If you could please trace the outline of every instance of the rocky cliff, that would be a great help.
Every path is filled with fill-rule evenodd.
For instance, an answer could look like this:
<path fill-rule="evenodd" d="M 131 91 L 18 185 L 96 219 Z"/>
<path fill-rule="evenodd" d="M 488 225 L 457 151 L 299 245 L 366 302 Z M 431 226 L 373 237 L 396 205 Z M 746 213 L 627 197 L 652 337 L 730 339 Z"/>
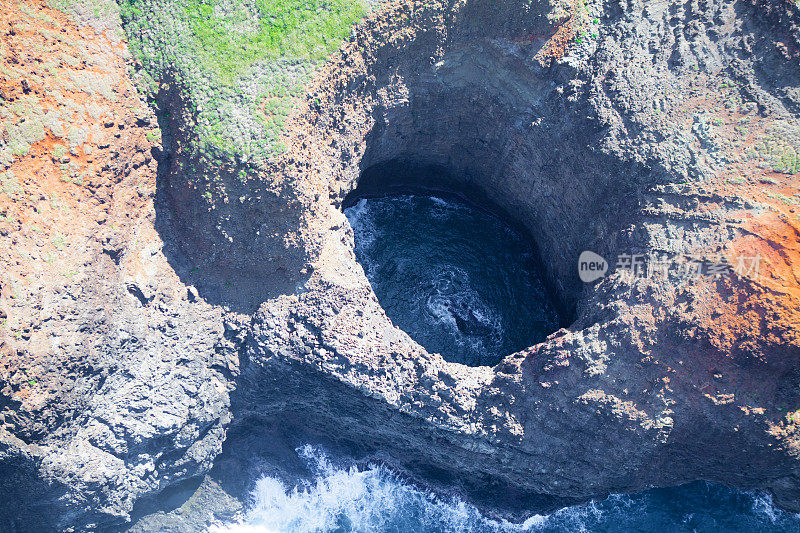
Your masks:
<path fill-rule="evenodd" d="M 522 1 L 394 2 L 373 5 L 326 61 L 312 54 L 295 61 L 255 54 L 244 68 L 218 63 L 209 75 L 200 29 L 192 25 L 191 2 L 149 0 L 98 16 L 73 7 L 71 17 L 35 2 L 15 2 L 0 22 L 5 60 L 2 75 L 3 169 L 0 385 L 0 471 L 11 496 L 0 501 L 3 528 L 22 531 L 114 529 L 155 511 L 172 495 L 184 501 L 210 471 L 194 498 L 228 492 L 220 512 L 229 512 L 246 490 L 245 470 L 293 438 L 319 441 L 393 466 L 443 490 L 457 491 L 490 511 L 512 516 L 607 494 L 702 479 L 770 491 L 783 508 L 800 511 L 800 231 L 797 153 L 800 149 L 800 13 L 795 2 L 715 1 L 700 3 Z M 387 319 L 353 253 L 353 233 L 340 209 L 346 196 L 413 185 L 456 192 L 492 205 L 526 228 L 540 251 L 548 282 L 570 323 L 542 343 L 510 355 L 495 367 L 466 367 L 427 352 Z M 578 256 L 589 249 L 612 261 L 610 275 L 588 284 L 578 279 Z M 638 271 L 616 258 L 648 258 Z"/>

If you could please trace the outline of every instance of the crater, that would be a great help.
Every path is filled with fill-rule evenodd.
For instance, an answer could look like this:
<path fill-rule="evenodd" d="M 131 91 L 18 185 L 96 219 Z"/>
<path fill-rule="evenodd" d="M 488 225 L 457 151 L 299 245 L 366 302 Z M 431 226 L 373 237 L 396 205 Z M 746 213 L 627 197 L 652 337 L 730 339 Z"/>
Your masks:
<path fill-rule="evenodd" d="M 430 352 L 440 353 L 446 360 L 472 366 L 495 365 L 505 356 L 540 342 L 557 329 L 561 321 L 541 275 L 542 269 L 531 242 L 520 232 L 490 211 L 453 194 L 406 191 L 398 194 L 349 198 L 345 205 L 345 213 L 354 231 L 356 257 L 361 264 L 387 316 L 401 329 Z"/>

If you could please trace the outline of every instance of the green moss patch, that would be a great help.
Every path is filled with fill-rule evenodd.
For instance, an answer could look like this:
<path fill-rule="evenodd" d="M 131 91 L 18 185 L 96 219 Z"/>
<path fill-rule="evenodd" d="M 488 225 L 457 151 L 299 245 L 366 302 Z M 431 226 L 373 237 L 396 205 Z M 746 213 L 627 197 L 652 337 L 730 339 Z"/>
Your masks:
<path fill-rule="evenodd" d="M 189 108 L 184 118 L 194 138 L 191 147 L 198 159 L 217 162 L 220 158 L 261 165 L 273 154 L 282 151 L 281 139 L 285 121 L 315 70 L 348 36 L 353 25 L 362 19 L 368 9 L 366 0 L 121 0 L 121 15 L 131 50 L 144 68 L 136 77 L 142 90 L 153 97 L 166 83 L 178 85 Z"/>
<path fill-rule="evenodd" d="M 191 0 L 184 10 L 204 63 L 213 68 L 227 80 L 240 73 L 253 63 L 269 58 L 276 59 L 286 57 L 309 61 L 320 61 L 336 50 L 348 34 L 352 25 L 364 16 L 365 8 L 360 2 L 352 0 L 256 0 L 252 10 L 243 5 L 236 9 L 222 9 L 219 0 Z"/>

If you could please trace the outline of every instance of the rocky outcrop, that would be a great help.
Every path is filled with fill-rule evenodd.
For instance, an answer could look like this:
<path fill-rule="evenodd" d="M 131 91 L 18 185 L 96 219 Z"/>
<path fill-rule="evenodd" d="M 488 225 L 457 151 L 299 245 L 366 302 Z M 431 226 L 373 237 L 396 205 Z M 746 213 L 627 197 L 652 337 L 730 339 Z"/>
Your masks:
<path fill-rule="evenodd" d="M 128 75 L 129 57 L 117 20 L 117 32 L 75 25 L 65 14 L 34 2 L 16 2 L 2 13 L 0 22 L 4 62 L 0 80 L 4 134 L 0 148 L 11 157 L 2 170 L 0 272 L 0 462 L 5 496 L 0 501 L 0 531 L 42 531 L 100 527 L 125 520 L 139 496 L 157 493 L 171 484 L 208 470 L 220 448 L 229 413 L 228 389 L 236 361 L 227 359 L 223 311 L 198 300 L 195 290 L 182 284 L 167 260 L 154 222 L 160 136 L 155 117 L 138 95 Z"/>
<path fill-rule="evenodd" d="M 215 458 L 239 465 L 275 441 L 246 436 L 283 433 L 343 446 L 359 456 L 386 461 L 445 490 L 458 490 L 485 507 L 512 515 L 607 494 L 702 479 L 771 491 L 781 506 L 798 511 L 798 425 L 800 424 L 800 255 L 796 153 L 800 148 L 799 13 L 791 2 L 712 1 L 704 4 L 465 2 L 396 2 L 380 7 L 355 29 L 351 38 L 320 71 L 288 121 L 284 152 L 259 169 L 265 187 L 238 202 L 232 193 L 219 206 L 200 199 L 206 192 L 181 174 L 192 161 L 214 173 L 215 161 L 196 159 L 190 148 L 192 111 L 173 72 L 164 71 L 154 104 L 160 112 L 164 146 L 156 160 L 130 136 L 114 144 L 130 148 L 133 164 L 121 157 L 96 179 L 123 176 L 80 196 L 90 207 L 73 211 L 85 238 L 64 247 L 81 255 L 78 279 L 48 278 L 39 288 L 26 276 L 32 271 L 19 257 L 50 233 L 27 232 L 19 222 L 3 260 L 23 295 L 10 297 L 3 283 L 3 305 L 14 327 L 4 331 L 2 472 L 35 471 L 41 480 L 24 489 L 55 510 L 53 528 L 102 529 L 126 523 L 136 504 L 208 472 Z M 493 205 L 529 230 L 561 306 L 575 321 L 545 341 L 507 357 L 495 367 L 465 367 L 429 353 L 388 321 L 353 253 L 353 234 L 340 208 L 346 196 L 410 185 L 451 190 Z M 577 276 L 578 255 L 591 249 L 612 262 L 610 275 L 585 285 Z M 136 119 L 121 105 L 112 109 L 124 135 L 146 130 L 149 114 Z M 20 166 L 45 158 L 35 151 L 10 163 L 14 175 L 32 176 L 24 185 L 27 198 L 35 186 L 32 173 Z M 42 518 L 41 506 L 4 515 L 25 530 Z M 699 260 L 730 265 L 732 271 L 691 275 Z M 627 271 L 617 257 L 649 257 L 641 272 Z M 218 170 L 221 184 L 233 184 L 236 174 L 227 160 Z M 19 198 L 7 208 L 29 213 L 39 206 Z M 129 85 L 120 94 L 137 101 Z"/>
<path fill-rule="evenodd" d="M 782 505 L 795 509 L 789 486 L 797 467 L 794 412 L 797 407 L 798 307 L 796 181 L 779 163 L 770 170 L 758 146 L 775 128 L 788 127 L 782 150 L 797 142 L 796 83 L 797 14 L 784 4 L 764 6 L 722 2 L 709 6 L 606 5 L 598 2 L 567 8 L 576 41 L 567 56 L 548 62 L 541 52 L 553 48 L 552 5 L 497 7 L 475 1 L 464 5 L 399 4 L 368 21 L 326 70 L 294 127 L 298 134 L 290 150 L 297 182 L 327 183 L 334 206 L 365 181 L 372 191 L 404 185 L 403 170 L 424 179 L 446 170 L 453 179 L 421 184 L 479 196 L 524 224 L 540 247 L 550 280 L 566 309 L 575 308 L 576 320 L 543 343 L 508 357 L 494 368 L 465 368 L 427 353 L 387 320 L 352 254 L 352 233 L 337 209 L 307 223 L 318 242 L 313 274 L 301 293 L 266 302 L 255 315 L 233 411 L 277 419 L 288 417 L 354 444 L 371 442 L 394 462 L 417 471 L 452 473 L 476 499 L 493 486 L 564 498 L 579 498 L 701 479 L 771 490 Z M 647 274 L 628 272 L 621 265 L 599 282 L 583 285 L 576 274 L 579 253 L 590 249 L 608 258 L 650 256 Z M 731 265 L 763 257 L 761 272 L 736 267 L 730 276 L 693 276 L 690 268 L 701 260 L 721 265 L 723 256 Z M 783 82 L 780 90 L 757 74 L 767 63 Z M 285 394 L 287 382 L 299 384 L 295 394 Z M 367 399 L 348 407 L 358 393 Z"/>

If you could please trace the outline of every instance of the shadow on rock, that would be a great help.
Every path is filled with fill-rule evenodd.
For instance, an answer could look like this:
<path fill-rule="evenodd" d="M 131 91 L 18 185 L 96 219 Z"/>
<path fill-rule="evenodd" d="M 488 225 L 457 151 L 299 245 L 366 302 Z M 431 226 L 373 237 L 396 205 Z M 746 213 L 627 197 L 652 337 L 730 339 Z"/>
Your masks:
<path fill-rule="evenodd" d="M 224 306 L 235 312 L 250 314 L 262 302 L 280 295 L 294 293 L 307 279 L 307 256 L 304 244 L 296 235 L 305 208 L 293 192 L 291 182 L 268 183 L 281 174 L 278 168 L 267 170 L 255 164 L 241 162 L 221 154 L 207 154 L 208 148 L 196 138 L 193 116 L 184 94 L 176 83 L 164 83 L 165 89 L 157 95 L 155 105 L 163 137 L 163 149 L 155 149 L 153 154 L 158 162 L 158 178 L 155 204 L 156 214 L 155 226 L 164 243 L 164 253 L 183 283 L 188 286 L 189 299 L 201 298 L 213 305 Z"/>

